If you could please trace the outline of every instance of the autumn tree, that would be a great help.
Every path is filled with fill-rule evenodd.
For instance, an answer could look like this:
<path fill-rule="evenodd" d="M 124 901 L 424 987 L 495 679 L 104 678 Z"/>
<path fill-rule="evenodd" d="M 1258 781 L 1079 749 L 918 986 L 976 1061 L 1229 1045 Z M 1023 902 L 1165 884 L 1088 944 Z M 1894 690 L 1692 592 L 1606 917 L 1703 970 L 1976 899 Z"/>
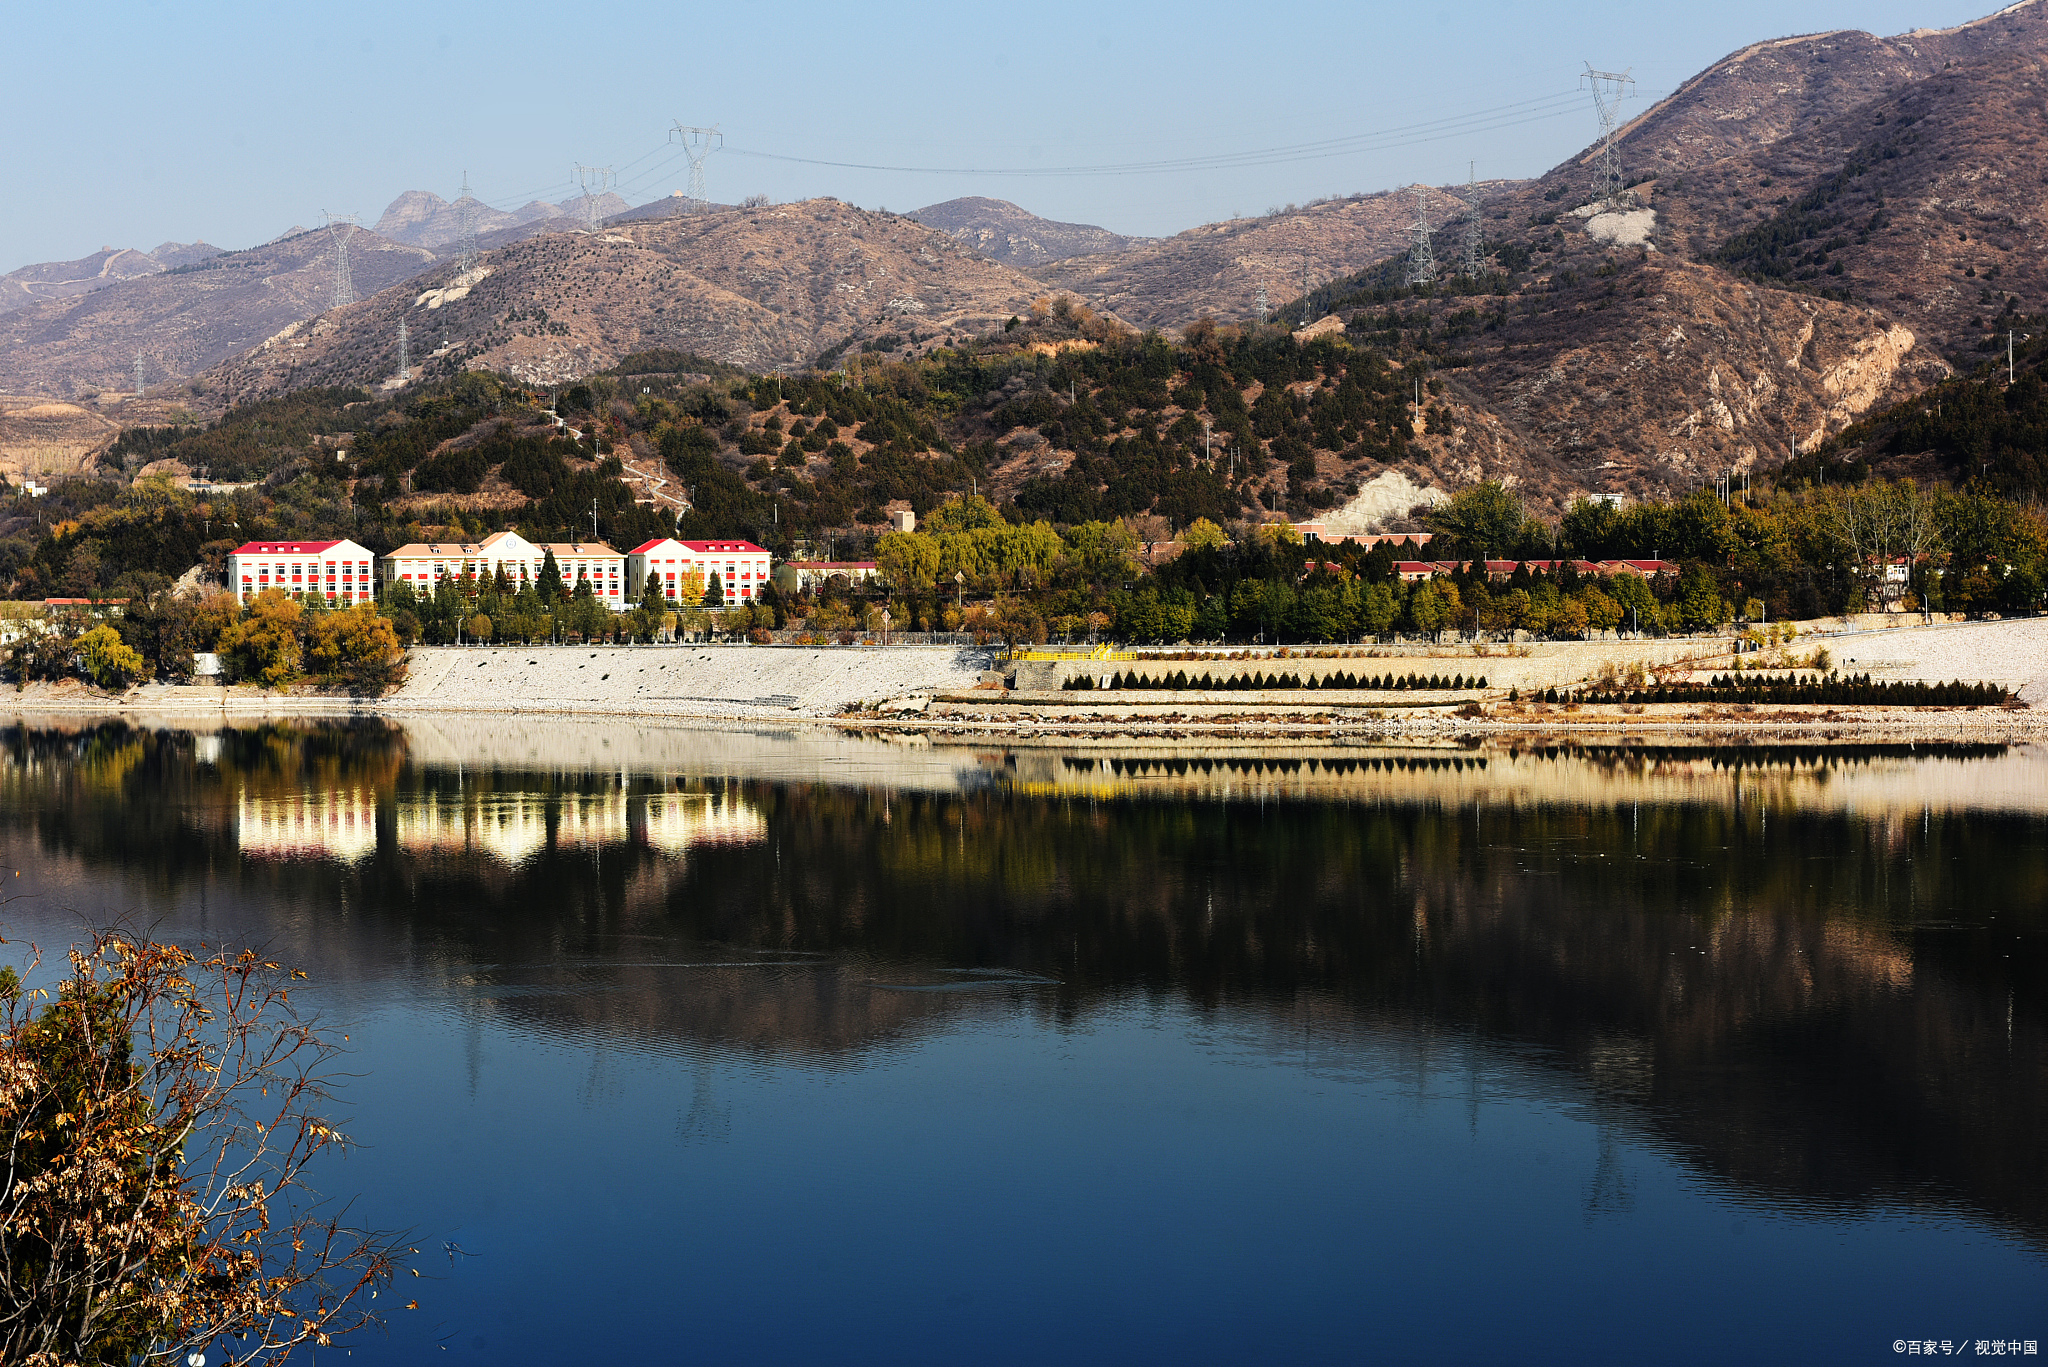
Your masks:
<path fill-rule="evenodd" d="M 369 1320 L 368 1301 L 397 1272 L 400 1249 L 385 1238 L 345 1227 L 306 1187 L 308 1165 L 348 1142 L 325 1117 L 337 1046 L 294 1009 L 289 992 L 295 975 L 254 953 L 202 947 L 197 953 L 118 932 L 100 932 L 68 953 L 68 966 L 49 987 L 27 988 L 40 963 L 31 951 L 23 973 L 0 968 L 0 1137 L 10 1161 L 0 1167 L 0 1361 L 32 1367 L 165 1363 L 223 1344 L 229 1363 L 278 1362 L 302 1345 L 324 1346 Z"/>

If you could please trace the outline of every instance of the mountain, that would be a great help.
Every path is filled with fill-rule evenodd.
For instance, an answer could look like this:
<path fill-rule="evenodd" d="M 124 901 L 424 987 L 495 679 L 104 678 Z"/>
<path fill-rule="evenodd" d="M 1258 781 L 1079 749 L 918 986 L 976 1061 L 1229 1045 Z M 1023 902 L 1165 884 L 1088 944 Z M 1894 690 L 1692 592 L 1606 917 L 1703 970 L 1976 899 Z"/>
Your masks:
<path fill-rule="evenodd" d="M 46 300 L 69 298 L 103 289 L 113 284 L 201 261 L 220 250 L 202 242 L 187 244 L 166 242 L 150 252 L 110 247 L 74 261 L 31 264 L 0 276 L 0 314 Z"/>
<path fill-rule="evenodd" d="M 408 322 L 415 361 L 427 376 L 471 366 L 502 370 L 533 382 L 568 380 L 608 367 L 632 352 L 664 346 L 755 370 L 797 366 L 858 340 L 904 349 L 995 328 L 1045 292 L 1040 281 L 968 251 L 949 235 L 901 216 L 865 211 L 830 198 L 769 207 L 719 208 L 657 220 L 613 220 L 595 234 L 557 230 L 491 249 L 473 275 L 458 277 L 452 265 L 281 334 L 219 368 L 216 377 L 228 392 L 243 398 L 307 384 L 373 384 L 393 375 L 397 324 Z"/>
<path fill-rule="evenodd" d="M 141 350 L 149 384 L 190 377 L 331 305 L 336 255 L 328 231 L 321 229 L 248 250 L 215 253 L 195 262 L 112 283 L 93 292 L 34 303 L 0 315 L 0 393 L 70 398 L 132 388 L 136 353 Z M 349 233 L 350 272 L 358 295 L 368 296 L 433 264 L 433 252 L 387 240 L 358 227 Z"/>
<path fill-rule="evenodd" d="M 1443 189 L 1420 187 L 1320 202 L 1263 216 L 1203 225 L 1168 238 L 1140 240 L 1125 248 L 1051 262 L 1034 272 L 1051 285 L 1072 291 L 1140 327 L 1175 328 L 1206 315 L 1224 322 L 1253 318 L 1262 286 L 1270 306 L 1301 295 L 1304 278 L 1317 284 L 1356 271 L 1404 250 L 1412 241 L 1419 193 L 1435 225 L 1464 214 L 1463 200 Z M 1490 197 L 1500 195 L 1506 182 L 1487 182 L 1480 188 Z"/>
<path fill-rule="evenodd" d="M 373 229 L 380 237 L 414 246 L 441 248 L 458 242 L 462 228 L 454 205 L 432 192 L 413 190 L 401 194 L 389 204 Z M 475 225 L 478 236 L 561 216 L 566 208 L 537 199 L 509 213 L 477 203 Z M 624 209 L 624 201 L 618 200 L 618 209 Z M 606 213 L 618 211 L 607 207 Z"/>
<path fill-rule="evenodd" d="M 983 255 L 1025 270 L 1074 256 L 1119 251 L 1149 240 L 1124 236 L 1093 225 L 1066 223 L 1041 218 L 1008 201 L 979 197 L 963 197 L 915 210 L 909 217 L 947 233 Z"/>

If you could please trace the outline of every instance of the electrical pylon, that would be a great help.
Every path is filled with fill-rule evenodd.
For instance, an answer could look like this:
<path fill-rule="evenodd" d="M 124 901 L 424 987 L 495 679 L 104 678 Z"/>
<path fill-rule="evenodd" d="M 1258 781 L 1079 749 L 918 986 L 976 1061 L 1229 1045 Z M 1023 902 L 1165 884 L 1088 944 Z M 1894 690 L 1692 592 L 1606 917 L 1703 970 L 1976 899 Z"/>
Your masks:
<path fill-rule="evenodd" d="M 1478 279 L 1483 269 L 1483 247 L 1479 196 L 1476 186 L 1476 163 L 1468 169 L 1467 212 L 1461 267 L 1462 274 L 1469 279 Z"/>
<path fill-rule="evenodd" d="M 1624 187 L 1615 142 L 1615 136 L 1619 107 L 1633 81 L 1628 70 L 1618 73 L 1595 71 L 1587 62 L 1580 85 L 1593 91 L 1600 126 L 1600 149 L 1596 162 L 1590 202 L 1605 201 L 1610 208 L 1615 207 Z"/>
<path fill-rule="evenodd" d="M 1254 308 L 1255 321 L 1261 325 L 1265 324 L 1270 314 L 1270 306 L 1266 284 L 1262 281 L 1257 284 Z"/>
<path fill-rule="evenodd" d="M 135 376 L 136 396 L 139 399 L 145 396 L 145 386 L 144 358 L 142 351 L 138 348 L 135 358 Z"/>
<path fill-rule="evenodd" d="M 595 233 L 601 220 L 597 205 L 597 198 L 608 191 L 613 181 L 613 167 L 595 167 L 578 164 L 574 168 L 574 172 L 582 188 L 584 213 L 587 231 Z"/>
<path fill-rule="evenodd" d="M 687 126 L 677 121 L 670 131 L 670 139 L 680 141 L 690 166 L 687 195 L 692 210 L 701 209 L 707 205 L 704 165 L 709 156 L 723 146 L 722 134 L 717 126 L 706 128 Z"/>
<path fill-rule="evenodd" d="M 1407 283 L 1411 286 L 1434 283 L 1437 277 L 1437 269 L 1433 253 L 1425 196 L 1426 188 L 1418 185 L 1416 189 L 1417 218 L 1413 226 L 1415 236 L 1411 249 Z"/>
<path fill-rule="evenodd" d="M 357 301 L 353 287 L 348 255 L 349 232 L 359 223 L 359 214 L 337 214 L 331 211 L 325 211 L 330 238 L 335 248 L 335 283 L 331 307 L 342 307 Z"/>
<path fill-rule="evenodd" d="M 460 194 L 454 206 L 458 222 L 458 272 L 465 273 L 473 269 L 477 262 L 478 252 L 476 231 L 478 202 L 472 197 L 465 170 Z"/>
<path fill-rule="evenodd" d="M 409 359 L 409 329 L 407 323 L 401 319 L 398 330 L 399 363 L 398 376 L 401 382 L 409 382 L 411 378 Z"/>

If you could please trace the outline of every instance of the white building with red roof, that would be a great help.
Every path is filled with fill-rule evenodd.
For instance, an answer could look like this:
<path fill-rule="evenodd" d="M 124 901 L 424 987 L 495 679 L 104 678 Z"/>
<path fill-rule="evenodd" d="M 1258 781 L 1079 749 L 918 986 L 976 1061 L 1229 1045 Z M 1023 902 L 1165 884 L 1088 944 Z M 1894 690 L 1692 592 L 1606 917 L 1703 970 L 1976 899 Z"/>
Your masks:
<path fill-rule="evenodd" d="M 481 582 L 503 570 L 515 590 L 538 581 L 548 552 L 553 552 L 564 586 L 573 593 L 579 580 L 588 579 L 595 597 L 614 610 L 624 610 L 637 600 L 637 594 L 628 592 L 622 575 L 624 557 L 604 542 L 532 543 L 513 531 L 503 531 L 470 543 L 409 543 L 380 558 L 380 574 L 385 584 L 407 583 L 416 593 L 431 594 L 441 578 L 470 576 Z"/>
<path fill-rule="evenodd" d="M 242 604 L 274 587 L 294 596 L 316 593 L 338 607 L 371 601 L 374 595 L 373 553 L 350 540 L 271 540 L 247 542 L 227 555 L 227 577 L 230 590 Z"/>
<path fill-rule="evenodd" d="M 631 586 L 631 599 L 636 602 L 644 596 L 650 574 L 659 576 L 666 598 L 677 600 L 681 586 L 694 572 L 707 588 L 714 574 L 719 578 L 725 606 L 754 602 L 769 581 L 770 551 L 751 542 L 733 539 L 687 541 L 664 538 L 646 542 L 626 554 L 626 573 Z"/>

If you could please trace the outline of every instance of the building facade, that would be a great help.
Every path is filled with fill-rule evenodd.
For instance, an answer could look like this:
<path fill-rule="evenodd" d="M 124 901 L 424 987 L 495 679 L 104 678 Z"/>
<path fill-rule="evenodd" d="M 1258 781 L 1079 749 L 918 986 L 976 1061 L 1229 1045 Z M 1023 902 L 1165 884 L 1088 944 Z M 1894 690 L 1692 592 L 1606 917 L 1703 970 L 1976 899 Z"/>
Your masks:
<path fill-rule="evenodd" d="M 352 606 L 374 599 L 373 553 L 352 541 L 279 541 L 246 542 L 227 556 L 227 584 L 239 602 L 245 603 L 267 589 L 278 588 L 292 595 L 317 594 L 336 606 Z"/>
<path fill-rule="evenodd" d="M 531 543 L 516 532 L 497 532 L 474 543 L 411 543 L 379 559 L 379 574 L 385 584 L 406 583 L 417 592 L 431 593 L 442 578 L 469 575 L 482 582 L 503 571 L 515 590 L 538 582 L 548 552 L 552 550 L 565 587 L 573 592 L 580 580 L 589 580 L 594 596 L 616 611 L 630 607 L 636 597 L 625 588 L 625 558 L 605 543 Z"/>
<path fill-rule="evenodd" d="M 644 595 L 650 574 L 658 576 L 668 600 L 679 601 L 682 586 L 694 573 L 707 591 L 713 574 L 719 577 L 724 605 L 752 603 L 769 582 L 770 552 L 754 543 L 738 540 L 679 541 L 670 537 L 647 542 L 626 554 L 626 574 L 631 586 L 628 607 Z"/>

